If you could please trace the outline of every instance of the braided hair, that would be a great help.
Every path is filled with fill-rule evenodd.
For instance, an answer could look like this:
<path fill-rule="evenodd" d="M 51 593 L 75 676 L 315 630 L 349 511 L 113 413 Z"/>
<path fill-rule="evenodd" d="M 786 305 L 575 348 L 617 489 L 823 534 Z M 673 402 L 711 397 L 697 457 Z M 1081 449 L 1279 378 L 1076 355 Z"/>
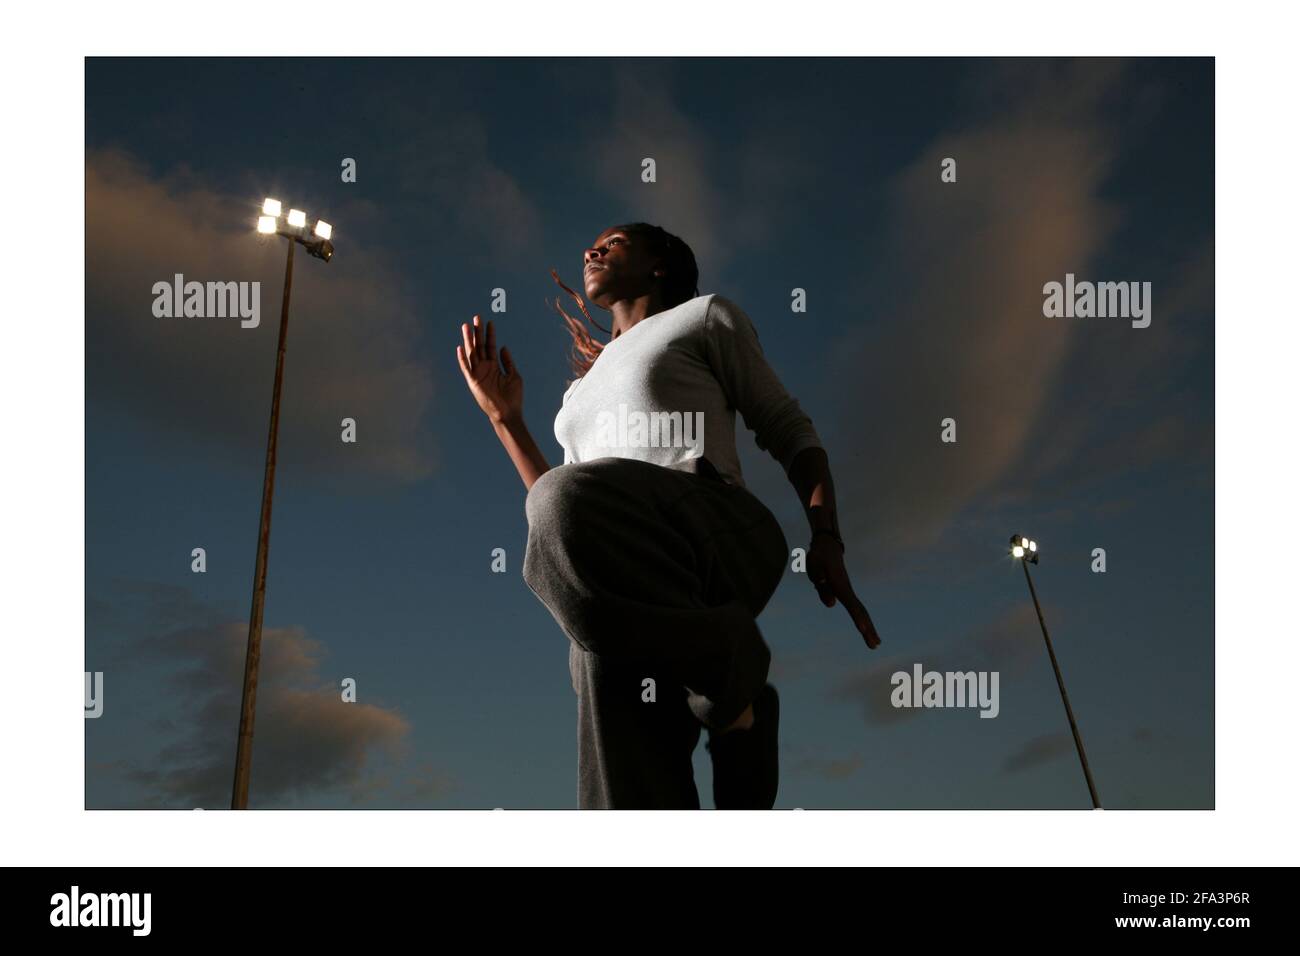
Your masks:
<path fill-rule="evenodd" d="M 642 222 L 615 227 L 621 231 L 646 239 L 652 251 L 660 257 L 666 274 L 659 280 L 662 284 L 661 294 L 665 309 L 671 308 L 698 296 L 698 269 L 692 249 L 681 239 L 658 226 Z M 595 340 L 584 325 L 564 311 L 557 296 L 553 306 L 564 320 L 573 340 L 570 356 L 570 366 L 575 379 L 586 375 L 605 345 Z M 556 269 L 551 269 L 553 280 L 574 300 L 588 324 L 607 334 L 612 332 L 593 320 L 581 295 L 570 288 L 560 279 Z"/>

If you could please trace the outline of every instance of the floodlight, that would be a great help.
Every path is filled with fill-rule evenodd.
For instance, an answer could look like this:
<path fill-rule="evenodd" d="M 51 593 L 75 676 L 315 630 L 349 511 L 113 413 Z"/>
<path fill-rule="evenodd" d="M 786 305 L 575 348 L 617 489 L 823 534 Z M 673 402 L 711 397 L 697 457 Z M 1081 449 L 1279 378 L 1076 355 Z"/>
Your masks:
<path fill-rule="evenodd" d="M 329 240 L 320 239 L 309 241 L 304 241 L 303 244 L 309 254 L 327 262 L 331 259 L 335 248 Z"/>
<path fill-rule="evenodd" d="M 1094 809 L 1101 809 L 1101 803 L 1090 769 L 1077 723 L 1067 694 L 1063 677 L 1055 653 L 1030 571 L 1029 565 L 1039 563 L 1039 551 L 1037 542 L 1019 534 L 1010 537 L 1011 555 L 1019 561 L 1024 574 L 1054 673 Z"/>
<path fill-rule="evenodd" d="M 287 248 L 283 297 L 281 303 L 278 358 L 273 389 L 256 563 L 254 571 L 254 589 L 245 660 L 244 679 L 231 808 L 244 810 L 248 804 L 256 688 L 260 663 L 270 526 L 284 367 L 285 344 L 288 325 L 291 284 L 295 250 L 300 244 L 309 255 L 327 262 L 333 257 L 332 224 L 317 219 L 312 234 L 307 231 L 307 213 L 298 209 L 289 209 L 286 222 L 281 218 L 282 202 L 267 196 L 263 202 L 257 224 L 257 233 L 285 236 Z"/>

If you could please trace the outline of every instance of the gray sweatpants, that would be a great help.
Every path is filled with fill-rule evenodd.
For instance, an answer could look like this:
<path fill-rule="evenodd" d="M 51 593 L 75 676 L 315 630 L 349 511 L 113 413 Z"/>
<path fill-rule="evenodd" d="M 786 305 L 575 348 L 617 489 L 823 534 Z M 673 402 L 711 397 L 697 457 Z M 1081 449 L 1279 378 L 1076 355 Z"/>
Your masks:
<path fill-rule="evenodd" d="M 522 576 L 570 639 L 570 673 L 578 701 L 578 807 L 583 808 L 700 808 L 691 760 L 702 727 L 725 728 L 734 723 L 766 681 L 771 654 L 755 621 L 784 575 L 788 547 L 776 517 L 747 489 L 727 484 L 704 457 L 671 467 L 621 457 L 555 466 L 536 480 L 525 501 L 529 530 Z"/>

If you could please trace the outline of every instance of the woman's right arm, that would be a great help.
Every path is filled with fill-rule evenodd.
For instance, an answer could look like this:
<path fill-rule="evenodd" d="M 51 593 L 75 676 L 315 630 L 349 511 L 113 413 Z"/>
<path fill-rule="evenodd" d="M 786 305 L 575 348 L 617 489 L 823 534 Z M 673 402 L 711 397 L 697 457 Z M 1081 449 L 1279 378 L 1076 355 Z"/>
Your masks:
<path fill-rule="evenodd" d="M 493 423 L 497 435 L 518 471 L 526 489 L 530 490 L 534 482 L 551 467 L 536 444 L 521 417 L 513 420 Z"/>
<path fill-rule="evenodd" d="M 480 316 L 474 315 L 472 328 L 468 323 L 462 323 L 463 344 L 457 346 L 458 361 L 472 395 L 489 420 L 528 490 L 550 467 L 525 425 L 522 412 L 523 384 L 507 348 L 503 347 L 498 361 L 493 324 L 489 320 L 485 332 L 480 325 Z"/>

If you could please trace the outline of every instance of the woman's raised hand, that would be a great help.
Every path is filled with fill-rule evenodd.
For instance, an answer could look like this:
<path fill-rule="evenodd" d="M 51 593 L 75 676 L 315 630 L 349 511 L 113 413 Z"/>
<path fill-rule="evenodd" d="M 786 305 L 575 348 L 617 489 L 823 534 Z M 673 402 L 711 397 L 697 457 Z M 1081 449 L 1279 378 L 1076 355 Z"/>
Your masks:
<path fill-rule="evenodd" d="M 461 323 L 463 344 L 457 346 L 458 361 L 468 387 L 479 406 L 495 425 L 518 419 L 522 413 L 523 383 L 507 348 L 503 347 L 498 361 L 493 324 L 490 320 L 484 329 L 480 323 L 480 315 L 474 315 L 472 327 L 469 323 Z"/>

